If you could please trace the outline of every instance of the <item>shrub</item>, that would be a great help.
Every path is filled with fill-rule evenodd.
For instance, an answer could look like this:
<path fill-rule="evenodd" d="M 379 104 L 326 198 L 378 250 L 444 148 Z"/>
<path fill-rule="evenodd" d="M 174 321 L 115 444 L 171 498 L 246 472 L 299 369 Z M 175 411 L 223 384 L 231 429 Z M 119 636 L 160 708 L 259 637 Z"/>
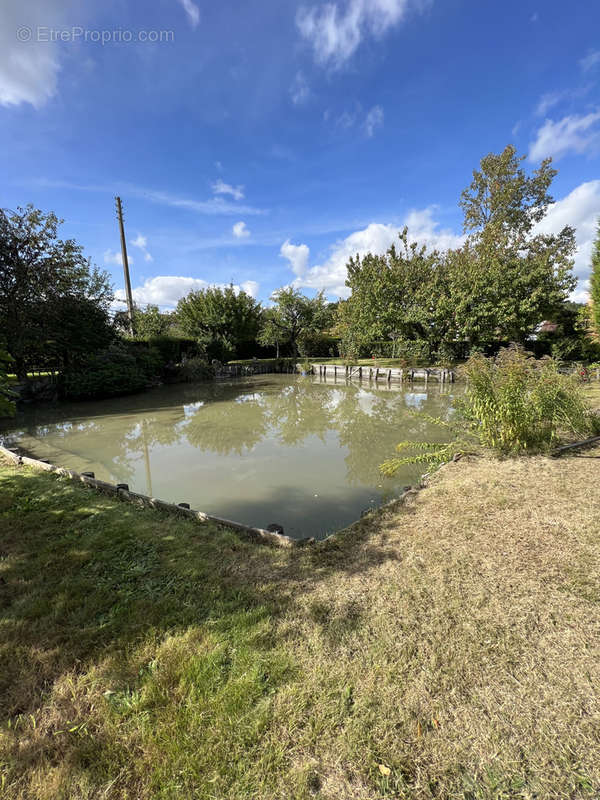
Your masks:
<path fill-rule="evenodd" d="M 160 371 L 162 360 L 159 351 L 147 348 L 133 353 L 127 344 L 119 343 L 88 357 L 76 367 L 67 370 L 61 375 L 60 384 L 61 395 L 65 398 L 73 400 L 108 397 L 137 392 L 146 388 Z"/>
<path fill-rule="evenodd" d="M 599 420 L 591 411 L 580 386 L 575 378 L 558 373 L 556 362 L 549 358 L 535 359 L 522 349 L 513 346 L 500 350 L 496 358 L 487 358 L 480 354 L 474 354 L 462 369 L 468 380 L 465 396 L 459 403 L 458 410 L 470 430 L 483 445 L 505 453 L 533 452 L 546 450 L 558 441 L 561 435 L 585 435 L 597 431 Z"/>
<path fill-rule="evenodd" d="M 188 359 L 177 368 L 177 379 L 186 382 L 192 382 L 206 380 L 214 377 L 215 371 L 213 367 L 203 358 L 195 357 L 197 358 Z"/>

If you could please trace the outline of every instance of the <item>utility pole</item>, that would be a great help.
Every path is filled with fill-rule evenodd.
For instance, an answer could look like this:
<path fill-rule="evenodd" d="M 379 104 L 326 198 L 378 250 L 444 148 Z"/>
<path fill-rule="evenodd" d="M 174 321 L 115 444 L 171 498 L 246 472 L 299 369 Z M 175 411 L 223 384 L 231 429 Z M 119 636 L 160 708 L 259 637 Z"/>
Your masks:
<path fill-rule="evenodd" d="M 126 295 L 131 334 L 134 335 L 134 310 L 131 287 L 126 244 L 124 229 L 121 198 L 116 195 L 116 208 L 120 231 L 121 248 L 124 273 Z"/>

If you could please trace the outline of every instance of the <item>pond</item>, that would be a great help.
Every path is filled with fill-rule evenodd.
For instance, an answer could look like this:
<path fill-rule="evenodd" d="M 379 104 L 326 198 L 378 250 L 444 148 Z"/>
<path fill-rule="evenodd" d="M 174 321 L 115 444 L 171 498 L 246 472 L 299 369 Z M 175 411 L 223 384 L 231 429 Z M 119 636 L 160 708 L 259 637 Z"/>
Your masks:
<path fill-rule="evenodd" d="M 18 414 L 3 435 L 4 440 L 22 447 L 29 455 L 78 471 L 92 470 L 100 480 L 130 484 L 130 489 L 173 502 L 187 502 L 195 509 L 262 528 L 273 522 L 282 525 L 288 536 L 322 538 L 358 519 L 363 511 L 377 506 L 399 494 L 403 486 L 415 482 L 424 467 L 408 464 L 393 479 L 380 476 L 379 463 L 394 454 L 395 445 L 402 440 L 441 441 L 448 433 L 413 413 L 420 410 L 432 416 L 446 416 L 451 405 L 454 387 L 434 385 L 413 387 L 347 383 L 339 380 L 283 375 L 265 375 L 220 382 L 157 387 L 143 394 L 98 401 L 32 408 Z"/>

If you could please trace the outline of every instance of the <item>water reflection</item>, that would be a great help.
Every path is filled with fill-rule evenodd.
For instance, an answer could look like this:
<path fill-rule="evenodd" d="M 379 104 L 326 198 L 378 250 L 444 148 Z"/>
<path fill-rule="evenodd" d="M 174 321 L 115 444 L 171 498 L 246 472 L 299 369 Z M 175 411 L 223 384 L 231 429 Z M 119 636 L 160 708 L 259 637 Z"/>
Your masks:
<path fill-rule="evenodd" d="M 430 386 L 427 392 L 391 386 L 347 383 L 341 380 L 306 379 L 283 376 L 262 376 L 224 383 L 161 387 L 144 395 L 36 410 L 20 415 L 10 436 L 36 455 L 75 469 L 93 469 L 99 478 L 130 483 L 135 489 L 176 501 L 184 499 L 205 510 L 232 516 L 232 507 L 244 521 L 265 525 L 273 518 L 249 518 L 263 513 L 276 515 L 275 519 L 304 533 L 318 533 L 351 522 L 366 505 L 377 504 L 420 473 L 419 467 L 409 467 L 394 480 L 381 478 L 378 467 L 401 439 L 440 440 L 445 432 L 413 413 L 417 408 L 433 416 L 447 416 L 451 398 L 448 387 Z"/>

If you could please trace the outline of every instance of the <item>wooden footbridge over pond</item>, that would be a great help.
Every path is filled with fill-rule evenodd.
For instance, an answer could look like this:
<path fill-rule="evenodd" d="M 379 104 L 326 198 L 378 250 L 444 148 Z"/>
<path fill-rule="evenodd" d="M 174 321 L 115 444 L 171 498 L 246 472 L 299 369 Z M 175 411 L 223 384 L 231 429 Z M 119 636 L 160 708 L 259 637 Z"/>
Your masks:
<path fill-rule="evenodd" d="M 332 377 L 350 380 L 387 382 L 422 381 L 426 384 L 432 379 L 440 383 L 453 383 L 455 379 L 455 374 L 453 370 L 445 368 L 396 368 L 373 366 L 365 366 L 313 363 L 311 366 L 314 374 L 324 378 Z"/>

